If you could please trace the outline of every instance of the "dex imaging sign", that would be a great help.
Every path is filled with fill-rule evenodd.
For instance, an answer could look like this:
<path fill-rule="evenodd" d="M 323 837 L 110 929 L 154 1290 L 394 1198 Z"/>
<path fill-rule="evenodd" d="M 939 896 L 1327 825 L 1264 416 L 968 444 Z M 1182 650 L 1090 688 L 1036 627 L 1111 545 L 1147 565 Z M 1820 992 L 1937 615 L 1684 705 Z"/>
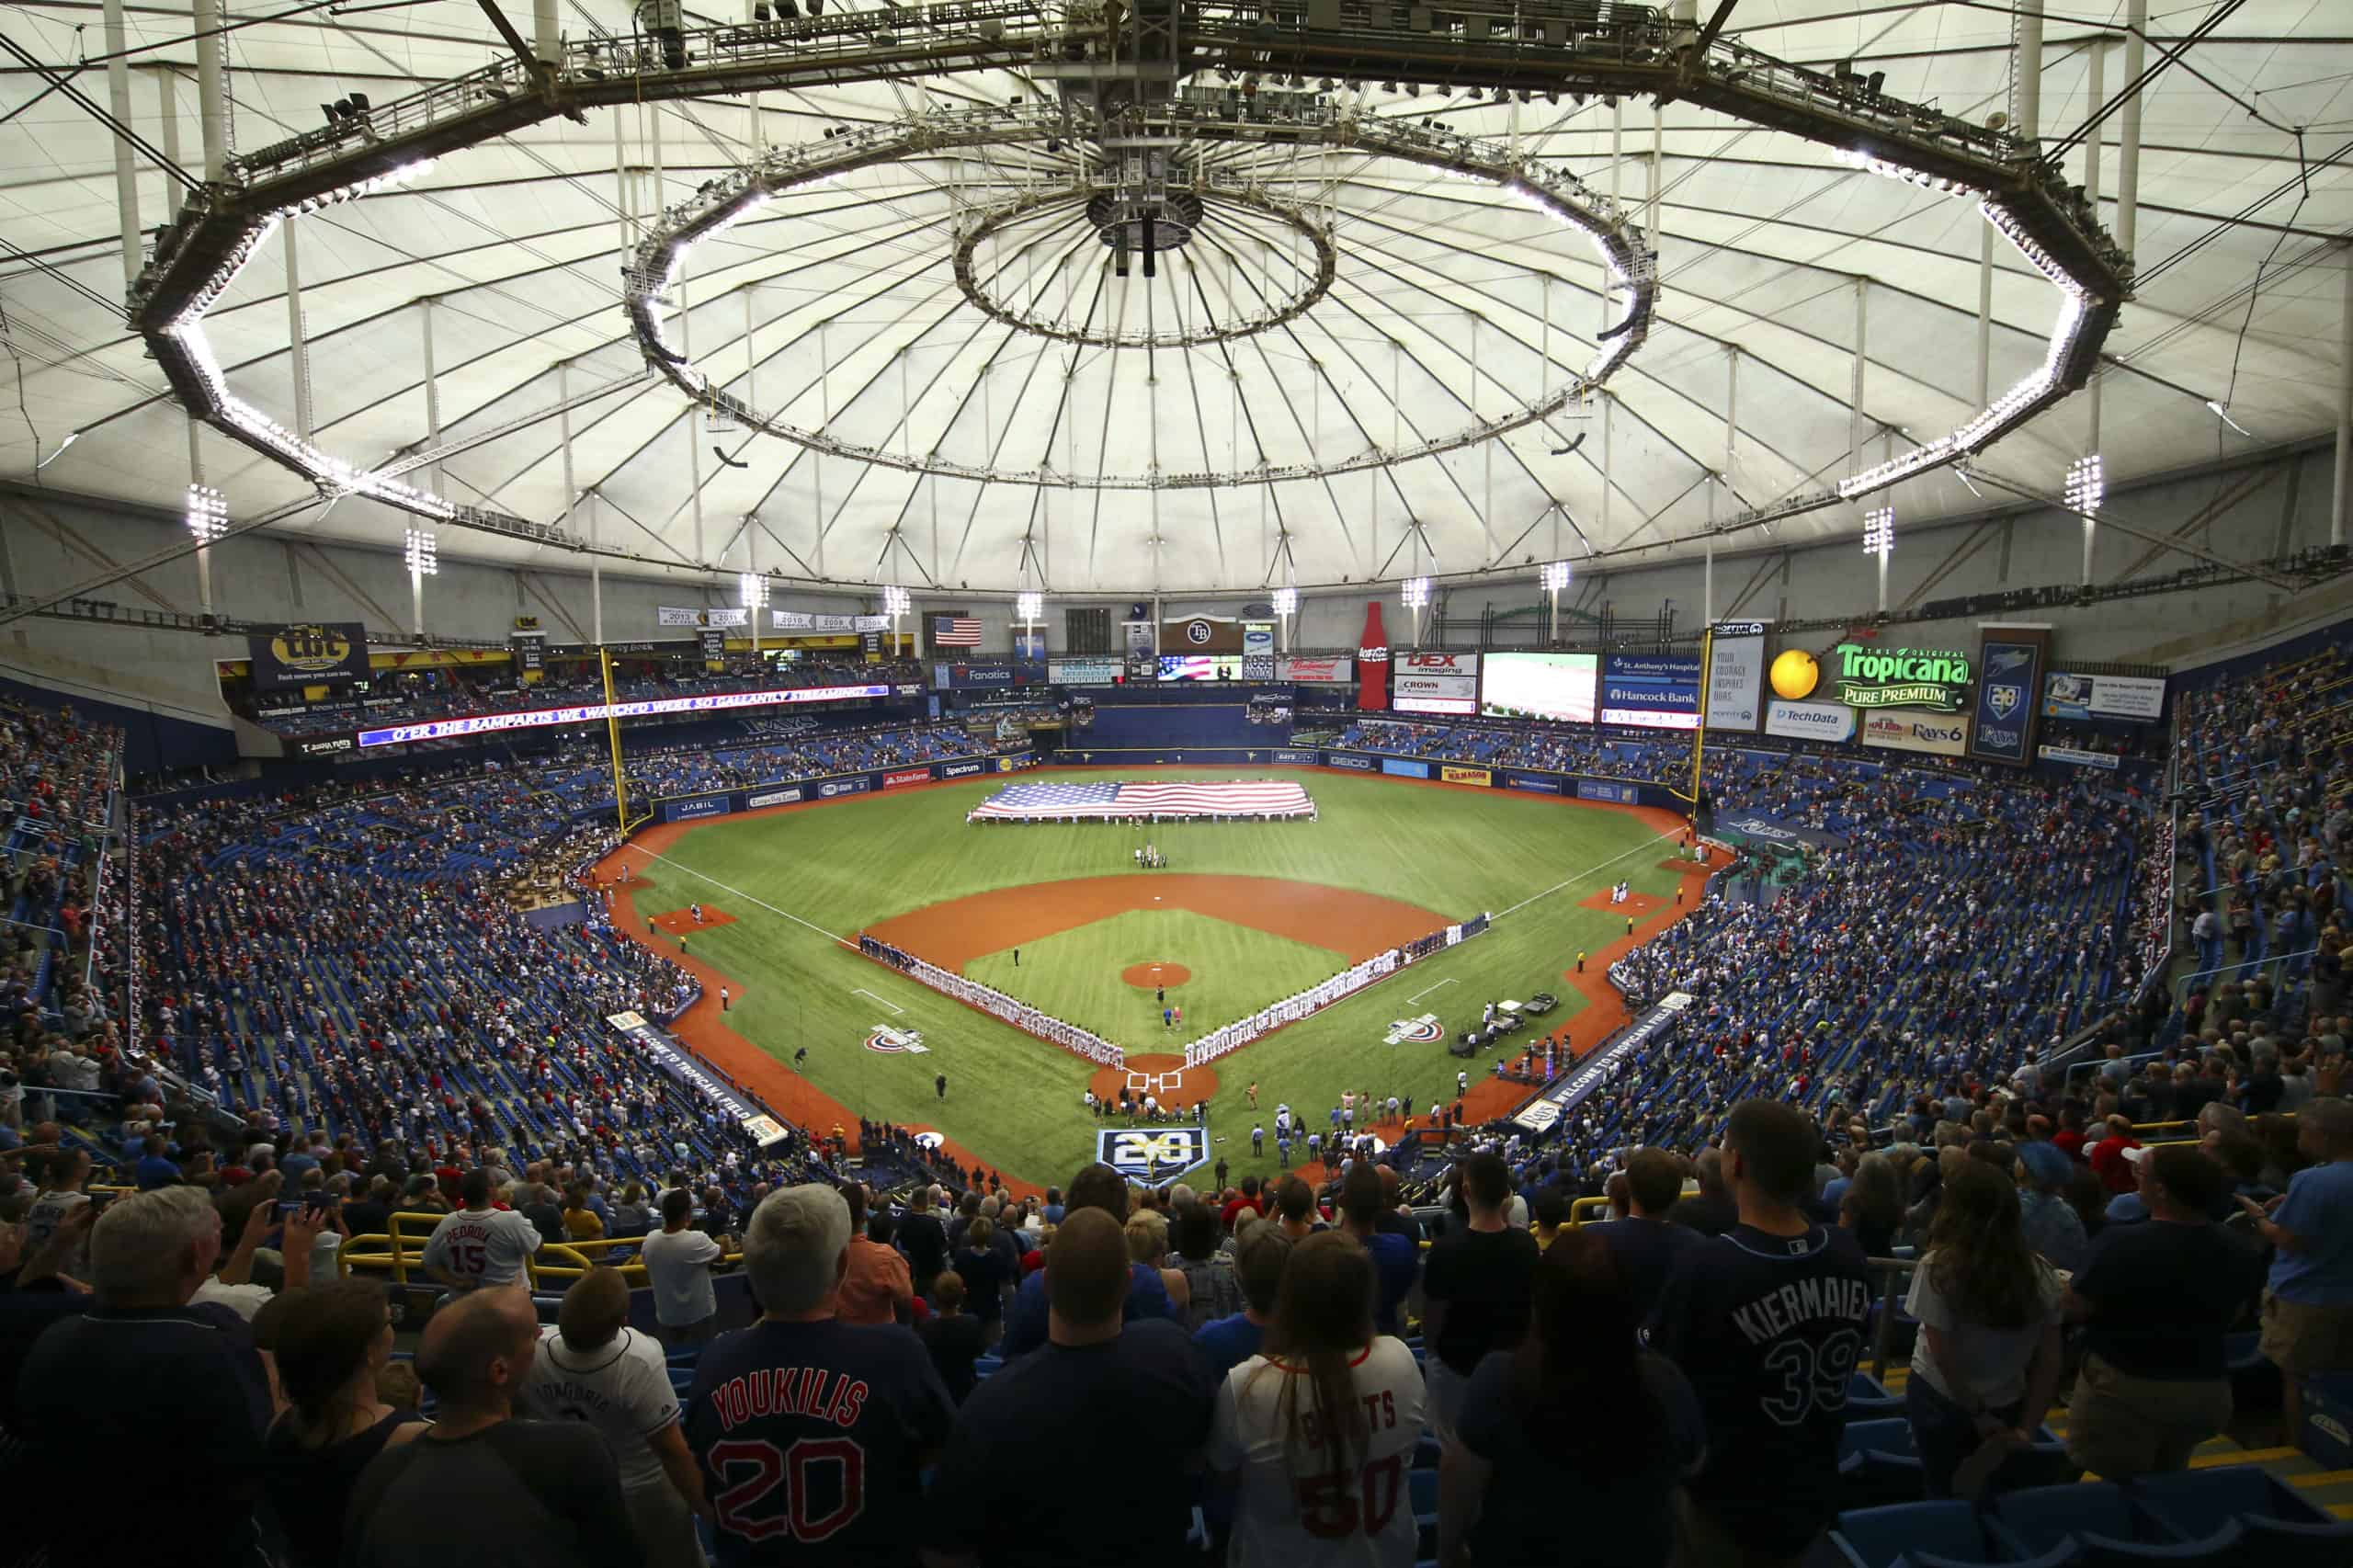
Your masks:
<path fill-rule="evenodd" d="M 1955 652 L 1906 649 L 1879 649 L 1846 642 L 1833 651 L 1837 699 L 1856 709 L 1914 708 L 1957 713 L 1964 708 L 1973 672 L 1968 655 Z"/>

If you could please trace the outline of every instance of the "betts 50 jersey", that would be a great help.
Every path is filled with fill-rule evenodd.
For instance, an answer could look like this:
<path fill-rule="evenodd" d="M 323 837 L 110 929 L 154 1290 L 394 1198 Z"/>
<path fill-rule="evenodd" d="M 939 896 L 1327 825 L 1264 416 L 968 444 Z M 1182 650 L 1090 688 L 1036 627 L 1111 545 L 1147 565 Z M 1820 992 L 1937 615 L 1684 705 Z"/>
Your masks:
<path fill-rule="evenodd" d="M 761 1568 L 780 1563 L 889 1568 L 915 1564 L 922 1505 L 919 1471 L 927 1456 L 944 1443 L 955 1412 L 926 1350 L 910 1330 L 893 1325 L 853 1326 L 827 1320 L 797 1324 L 763 1323 L 719 1337 L 702 1353 L 686 1405 L 685 1436 L 704 1474 L 722 1568 Z"/>

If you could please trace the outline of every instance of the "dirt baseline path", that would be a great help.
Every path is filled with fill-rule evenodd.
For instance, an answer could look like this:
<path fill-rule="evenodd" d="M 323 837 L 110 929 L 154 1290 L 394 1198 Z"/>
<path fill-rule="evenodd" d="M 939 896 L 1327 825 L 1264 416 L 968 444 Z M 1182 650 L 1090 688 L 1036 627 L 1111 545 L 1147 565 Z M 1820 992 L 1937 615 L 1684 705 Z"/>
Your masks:
<path fill-rule="evenodd" d="M 930 905 L 870 925 L 866 933 L 956 972 L 974 958 L 1138 910 L 1179 909 L 1340 953 L 1352 964 L 1447 926 L 1449 917 L 1393 899 L 1281 879 L 1187 873 L 1153 873 L 1076 879 L 979 893 Z"/>

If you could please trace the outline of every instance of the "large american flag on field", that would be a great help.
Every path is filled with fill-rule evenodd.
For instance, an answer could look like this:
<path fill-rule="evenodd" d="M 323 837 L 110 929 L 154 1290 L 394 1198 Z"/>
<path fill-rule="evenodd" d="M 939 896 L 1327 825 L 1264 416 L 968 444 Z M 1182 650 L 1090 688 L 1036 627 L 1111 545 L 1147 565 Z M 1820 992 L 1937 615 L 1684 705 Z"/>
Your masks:
<path fill-rule="evenodd" d="M 969 814 L 968 820 L 1064 820 L 1079 818 L 1245 816 L 1251 817 L 1303 817 L 1314 814 L 1313 803 L 1302 786 L 1290 782 L 1238 780 L 1176 783 L 1027 783 L 1009 786 L 989 798 Z"/>
<path fill-rule="evenodd" d="M 982 622 L 976 618 L 947 616 L 936 616 L 933 620 L 932 641 L 935 647 L 979 647 L 982 641 Z"/>

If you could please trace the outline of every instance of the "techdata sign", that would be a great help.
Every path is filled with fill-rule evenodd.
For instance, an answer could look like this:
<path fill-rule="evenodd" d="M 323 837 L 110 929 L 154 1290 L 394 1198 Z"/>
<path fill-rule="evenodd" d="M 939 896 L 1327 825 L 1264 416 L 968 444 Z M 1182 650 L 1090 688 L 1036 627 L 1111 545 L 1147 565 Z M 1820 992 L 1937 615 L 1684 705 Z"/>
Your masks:
<path fill-rule="evenodd" d="M 1856 709 L 1915 708 L 1958 713 L 1964 709 L 1973 671 L 1968 655 L 1955 652 L 1898 648 L 1882 649 L 1842 642 L 1830 655 L 1837 699 Z"/>
<path fill-rule="evenodd" d="M 1982 624 L 1970 755 L 1979 760 L 2025 767 L 2033 759 L 2043 674 L 2051 635 L 2048 626 Z"/>
<path fill-rule="evenodd" d="M 1767 707 L 1766 734 L 1840 743 L 1852 739 L 1855 730 L 1856 711 L 1843 703 L 1824 701 L 1793 701 L 1774 699 Z"/>
<path fill-rule="evenodd" d="M 1604 661 L 1599 714 L 1603 722 L 1661 729 L 1693 729 L 1699 725 L 1701 661 L 1696 656 L 1674 654 L 1608 654 Z"/>
<path fill-rule="evenodd" d="M 2053 671 L 2047 676 L 2042 702 L 2043 717 L 2079 721 L 2102 717 L 2150 722 L 2162 716 L 2166 683 L 2164 678 L 2097 676 Z"/>
<path fill-rule="evenodd" d="M 1863 714 L 1860 736 L 1864 746 L 1902 750 L 1950 757 L 1963 756 L 1968 752 L 1969 715 L 1961 714 L 1944 716 L 1900 710 Z"/>
<path fill-rule="evenodd" d="M 1098 1131 L 1097 1159 L 1133 1181 L 1145 1184 L 1170 1179 L 1209 1159 L 1209 1133 L 1204 1126 L 1164 1126 Z"/>
<path fill-rule="evenodd" d="M 1474 716 L 1478 709 L 1478 653 L 1409 652 L 1392 655 L 1392 707 L 1394 710 L 1460 716 Z"/>
<path fill-rule="evenodd" d="M 1705 725 L 1711 729 L 1754 733 L 1759 729 L 1762 713 L 1762 696 L 1766 662 L 1766 622 L 1742 621 L 1714 624 L 1707 665 Z"/>

